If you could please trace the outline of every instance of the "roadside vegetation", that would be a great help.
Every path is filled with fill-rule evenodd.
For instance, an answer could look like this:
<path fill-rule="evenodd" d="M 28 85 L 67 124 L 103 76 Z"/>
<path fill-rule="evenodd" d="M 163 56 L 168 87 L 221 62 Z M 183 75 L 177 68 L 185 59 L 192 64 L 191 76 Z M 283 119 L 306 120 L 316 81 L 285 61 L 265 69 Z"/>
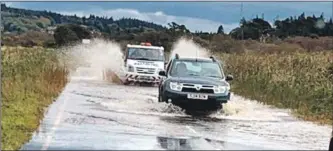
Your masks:
<path fill-rule="evenodd" d="M 321 52 L 305 52 L 279 53 L 269 54 L 267 53 L 259 54 L 255 52 L 250 52 L 239 54 L 221 54 L 222 58 L 225 62 L 228 73 L 234 75 L 235 79 L 232 83 L 234 87 L 232 88 L 235 93 L 251 99 L 260 101 L 266 104 L 273 105 L 277 107 L 293 109 L 298 117 L 308 120 L 318 122 L 324 124 L 332 124 L 333 102 L 333 57 L 333 51 L 323 51 Z"/>
<path fill-rule="evenodd" d="M 1 91 L 2 103 L 2 119 L 1 124 L 2 146 L 1 150 L 15 150 L 19 149 L 23 143 L 29 140 L 33 132 L 38 128 L 40 120 L 43 116 L 46 107 L 53 102 L 53 101 L 62 90 L 67 82 L 67 71 L 58 61 L 56 52 L 52 49 L 36 48 L 10 47 L 2 47 L 2 68 L 1 77 L 2 79 L 1 83 L 2 87 Z"/>

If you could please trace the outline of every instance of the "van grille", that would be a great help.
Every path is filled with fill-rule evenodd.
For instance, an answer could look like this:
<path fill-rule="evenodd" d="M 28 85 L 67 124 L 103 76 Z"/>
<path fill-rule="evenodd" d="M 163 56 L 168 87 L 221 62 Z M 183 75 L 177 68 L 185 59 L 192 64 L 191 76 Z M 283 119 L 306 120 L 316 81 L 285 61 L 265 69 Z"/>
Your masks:
<path fill-rule="evenodd" d="M 136 70 L 137 73 L 146 74 L 154 74 L 155 73 L 155 69 L 153 68 L 143 68 L 137 67 Z"/>

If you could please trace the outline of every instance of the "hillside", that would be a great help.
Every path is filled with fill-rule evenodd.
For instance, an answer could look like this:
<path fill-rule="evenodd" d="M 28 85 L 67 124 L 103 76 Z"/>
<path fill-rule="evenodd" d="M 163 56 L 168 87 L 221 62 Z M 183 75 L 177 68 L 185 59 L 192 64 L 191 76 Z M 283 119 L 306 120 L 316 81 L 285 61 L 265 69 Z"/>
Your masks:
<path fill-rule="evenodd" d="M 4 3 L 0 6 L 2 10 L 3 30 L 6 34 L 11 33 L 24 33 L 28 31 L 34 31 L 51 32 L 57 25 L 66 24 L 77 24 L 87 26 L 90 30 L 102 33 L 112 37 L 122 34 L 135 34 L 147 31 L 164 31 L 170 28 L 180 28 L 188 31 L 185 25 L 179 25 L 176 23 L 171 23 L 166 27 L 150 22 L 129 18 L 123 18 L 115 21 L 112 17 L 104 17 L 92 15 L 88 17 L 79 17 L 75 15 L 70 16 L 48 11 L 39 11 L 7 7 Z M 333 36 L 333 23 L 332 18 L 329 19 L 325 18 L 323 14 L 319 16 L 312 15 L 311 16 L 307 16 L 303 13 L 298 16 L 293 16 L 280 20 L 275 20 L 273 25 L 263 18 L 256 17 L 248 20 L 244 18 L 240 20 L 241 26 L 234 29 L 228 34 L 235 39 L 249 39 L 258 40 L 264 37 L 272 37 L 282 39 L 297 36 L 302 36 L 315 38 L 325 36 Z M 217 33 L 224 33 L 223 26 L 216 27 Z M 207 35 L 208 33 L 197 32 L 197 34 L 203 35 L 201 34 Z"/>
<path fill-rule="evenodd" d="M 89 27 L 89 29 L 110 34 L 115 33 L 112 31 L 122 31 L 127 30 L 130 32 L 140 32 L 147 29 L 160 30 L 166 29 L 166 27 L 149 22 L 138 20 L 139 19 L 123 18 L 115 21 L 112 17 L 108 18 L 91 15 L 87 18 L 74 16 L 64 15 L 48 11 L 38 11 L 23 9 L 14 8 L 8 7 L 3 3 L 1 6 L 2 13 L 3 27 L 4 32 L 23 33 L 29 31 L 43 31 L 52 30 L 52 26 L 53 27 L 60 24 L 68 24 L 68 23 L 84 25 Z"/>
<path fill-rule="evenodd" d="M 156 45 L 162 45 L 169 51 L 173 42 L 178 38 L 185 35 L 194 36 L 194 39 L 202 45 L 207 46 L 214 50 L 227 52 L 259 49 L 270 49 L 275 50 L 274 45 L 278 44 L 289 43 L 300 46 L 308 51 L 315 50 L 333 50 L 333 45 L 332 39 L 333 33 L 333 21 L 325 19 L 323 15 L 317 16 L 307 16 L 303 13 L 297 17 L 292 17 L 281 20 L 276 20 L 273 26 L 263 18 L 258 17 L 248 20 L 244 18 L 241 21 L 241 26 L 234 29 L 228 34 L 225 34 L 222 25 L 217 28 L 217 33 L 197 32 L 193 33 L 188 30 L 185 25 L 181 25 L 174 22 L 169 23 L 167 27 L 153 23 L 136 19 L 126 18 L 115 20 L 111 17 L 103 17 L 92 15 L 88 17 L 81 17 L 65 15 L 48 11 L 38 11 L 8 7 L 2 3 L 2 23 L 4 35 L 2 38 L 4 45 L 16 45 L 31 46 L 35 45 L 44 46 L 54 46 L 55 41 L 53 35 L 55 30 L 59 25 L 70 24 L 76 24 L 84 27 L 93 33 L 95 33 L 95 37 L 100 37 L 115 40 L 123 43 L 132 42 L 137 43 L 141 41 L 149 41 Z M 224 42 L 214 42 L 217 35 L 224 35 Z M 240 47 L 239 42 L 242 39 L 249 41 L 245 43 L 248 48 Z M 259 43 L 266 43 L 271 45 L 257 47 Z"/>

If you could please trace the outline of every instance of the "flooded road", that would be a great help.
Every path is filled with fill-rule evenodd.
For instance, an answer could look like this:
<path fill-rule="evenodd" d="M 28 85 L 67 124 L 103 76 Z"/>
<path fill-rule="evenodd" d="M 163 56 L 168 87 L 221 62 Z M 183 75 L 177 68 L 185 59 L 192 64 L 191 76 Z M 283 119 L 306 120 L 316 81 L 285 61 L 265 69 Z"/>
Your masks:
<path fill-rule="evenodd" d="M 286 110 L 274 109 L 235 95 L 234 94 L 229 104 L 220 112 L 205 118 L 193 118 L 185 114 L 177 107 L 163 103 L 157 103 L 157 95 L 158 91 L 156 87 L 126 86 L 100 82 L 89 78 L 85 79 L 80 78 L 73 80 L 68 84 L 63 92 L 55 102 L 51 105 L 42 122 L 40 128 L 34 135 L 31 140 L 24 145 L 22 149 L 27 150 L 63 150 L 82 149 L 101 150 L 105 149 L 114 150 L 153 150 L 157 149 L 166 150 L 198 150 L 202 149 L 209 150 L 217 149 L 222 150 L 263 150 L 274 149 L 278 150 L 293 149 L 322 149 L 327 150 L 331 128 L 328 126 L 320 126 L 307 122 L 297 120 L 291 116 Z"/>

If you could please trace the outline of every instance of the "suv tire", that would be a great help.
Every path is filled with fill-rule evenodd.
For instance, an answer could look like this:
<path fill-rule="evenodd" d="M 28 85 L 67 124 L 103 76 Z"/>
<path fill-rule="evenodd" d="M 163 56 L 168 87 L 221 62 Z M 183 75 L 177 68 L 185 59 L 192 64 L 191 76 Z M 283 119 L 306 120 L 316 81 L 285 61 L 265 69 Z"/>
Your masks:
<path fill-rule="evenodd" d="M 163 95 L 159 94 L 158 101 L 159 102 L 167 102 L 167 100 Z"/>

